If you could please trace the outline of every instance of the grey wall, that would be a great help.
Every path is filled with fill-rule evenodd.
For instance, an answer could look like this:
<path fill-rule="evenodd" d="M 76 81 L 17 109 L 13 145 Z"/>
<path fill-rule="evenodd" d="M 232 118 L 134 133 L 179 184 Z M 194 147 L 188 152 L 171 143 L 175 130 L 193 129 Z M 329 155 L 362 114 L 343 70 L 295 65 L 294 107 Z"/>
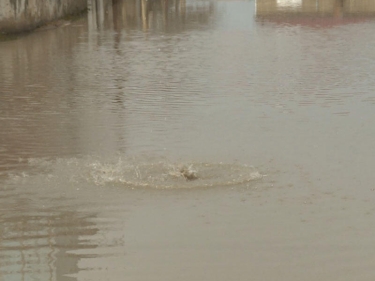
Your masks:
<path fill-rule="evenodd" d="M 33 29 L 47 22 L 69 15 L 81 12 L 87 8 L 87 0 L 0 0 L 0 32 L 19 32 Z"/>

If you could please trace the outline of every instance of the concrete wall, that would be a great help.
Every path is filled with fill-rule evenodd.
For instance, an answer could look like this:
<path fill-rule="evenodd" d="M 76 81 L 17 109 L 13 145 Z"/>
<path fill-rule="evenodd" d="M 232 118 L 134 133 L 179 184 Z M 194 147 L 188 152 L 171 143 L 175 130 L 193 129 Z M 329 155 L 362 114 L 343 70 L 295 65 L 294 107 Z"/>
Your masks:
<path fill-rule="evenodd" d="M 346 9 L 352 13 L 375 13 L 375 1 L 373 0 L 360 0 L 362 1 L 354 0 L 346 0 Z"/>
<path fill-rule="evenodd" d="M 46 23 L 68 15 L 75 14 L 84 11 L 87 7 L 87 0 L 0 0 L 0 32 L 5 33 L 27 31 L 35 28 Z"/>
<path fill-rule="evenodd" d="M 375 14 L 375 0 L 256 0 L 257 6 L 257 16 L 270 16 L 276 14 L 284 13 L 289 14 L 310 14 L 331 15 L 335 13 L 339 8 L 345 15 L 356 14 Z"/>

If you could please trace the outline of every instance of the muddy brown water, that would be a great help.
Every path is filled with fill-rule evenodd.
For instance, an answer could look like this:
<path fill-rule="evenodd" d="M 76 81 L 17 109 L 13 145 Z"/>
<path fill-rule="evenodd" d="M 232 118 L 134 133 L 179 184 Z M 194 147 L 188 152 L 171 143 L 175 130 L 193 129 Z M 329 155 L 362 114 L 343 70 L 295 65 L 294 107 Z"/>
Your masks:
<path fill-rule="evenodd" d="M 374 6 L 368 1 L 317 1 L 163 1 L 92 1 L 87 17 L 61 26 L 0 43 L 0 280 L 290 280 L 375 280 L 375 172 L 375 30 Z M 184 169 L 191 169 L 198 177 L 188 181 L 183 174 Z"/>

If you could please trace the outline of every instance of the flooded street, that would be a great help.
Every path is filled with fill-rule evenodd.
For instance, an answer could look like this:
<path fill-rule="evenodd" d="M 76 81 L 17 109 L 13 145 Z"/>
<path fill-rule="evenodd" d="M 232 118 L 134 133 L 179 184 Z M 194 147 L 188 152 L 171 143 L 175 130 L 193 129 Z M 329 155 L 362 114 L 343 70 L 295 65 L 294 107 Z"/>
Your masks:
<path fill-rule="evenodd" d="M 375 125 L 375 3 L 363 0 L 270 0 L 228 1 L 168 0 L 89 0 L 89 13 L 82 18 L 74 21 L 65 20 L 56 27 L 48 26 L 13 40 L 0 41 L 0 280 L 53 280 L 57 281 L 110 280 L 168 281 L 215 280 L 298 281 L 302 280 L 373 281 L 375 277 Z"/>

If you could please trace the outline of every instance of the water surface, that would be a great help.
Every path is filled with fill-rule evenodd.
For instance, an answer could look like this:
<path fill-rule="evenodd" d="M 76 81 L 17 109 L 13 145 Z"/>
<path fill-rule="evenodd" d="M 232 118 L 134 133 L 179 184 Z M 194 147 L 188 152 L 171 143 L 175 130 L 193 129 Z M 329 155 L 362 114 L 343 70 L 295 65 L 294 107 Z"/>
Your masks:
<path fill-rule="evenodd" d="M 367 1 L 182 1 L 141 1 L 91 1 L 88 16 L 55 29 L 42 30 L 15 40 L 0 43 L 0 280 L 318 280 L 373 280 L 375 262 L 373 240 L 375 229 L 374 220 L 375 114 L 375 7 Z M 197 173 L 197 179 L 187 180 L 181 171 L 188 167 Z"/>

